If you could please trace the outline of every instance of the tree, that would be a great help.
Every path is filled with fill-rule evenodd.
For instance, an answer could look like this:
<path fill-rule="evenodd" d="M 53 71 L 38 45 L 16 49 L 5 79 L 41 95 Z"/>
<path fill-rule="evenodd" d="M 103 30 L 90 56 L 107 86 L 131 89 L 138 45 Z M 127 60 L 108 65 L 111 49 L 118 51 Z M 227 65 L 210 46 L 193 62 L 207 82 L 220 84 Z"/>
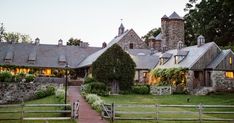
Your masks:
<path fill-rule="evenodd" d="M 12 42 L 19 43 L 20 39 L 20 33 L 10 32 L 6 33 L 4 33 L 4 38 L 6 42 Z"/>
<path fill-rule="evenodd" d="M 4 23 L 1 23 L 0 32 L 0 42 L 1 42 L 3 37 L 5 36 L 3 35 L 5 30 L 3 24 Z"/>
<path fill-rule="evenodd" d="M 119 86 L 120 90 L 125 91 L 129 90 L 133 84 L 134 77 L 135 73 L 135 66 L 136 66 L 134 62 L 129 55 L 129 54 L 122 50 L 122 48 L 117 44 L 115 44 L 108 49 L 100 56 L 98 58 L 92 65 L 92 74 L 94 78 L 98 81 L 103 82 L 107 85 L 112 83 L 113 82 L 117 81 L 119 84 Z"/>
<path fill-rule="evenodd" d="M 67 45 L 69 45 L 80 46 L 80 43 L 84 42 L 80 40 L 82 39 L 78 39 L 74 38 L 76 39 L 70 38 L 67 43 Z"/>
<path fill-rule="evenodd" d="M 151 30 L 145 35 L 141 37 L 146 41 L 150 38 L 148 37 L 154 36 L 155 37 L 161 32 L 161 28 L 155 28 Z"/>
<path fill-rule="evenodd" d="M 200 35 L 204 35 L 206 39 L 207 42 L 215 41 L 218 45 L 223 46 L 227 45 L 231 41 L 233 46 L 234 42 L 234 11 L 233 5 L 234 7 L 234 1 L 228 0 L 203 0 L 199 3 L 196 3 L 197 0 L 188 0 L 190 1 L 186 5 L 185 11 L 188 11 L 184 18 L 185 18 L 185 35 L 186 45 L 192 45 L 196 43 L 196 38 Z"/>

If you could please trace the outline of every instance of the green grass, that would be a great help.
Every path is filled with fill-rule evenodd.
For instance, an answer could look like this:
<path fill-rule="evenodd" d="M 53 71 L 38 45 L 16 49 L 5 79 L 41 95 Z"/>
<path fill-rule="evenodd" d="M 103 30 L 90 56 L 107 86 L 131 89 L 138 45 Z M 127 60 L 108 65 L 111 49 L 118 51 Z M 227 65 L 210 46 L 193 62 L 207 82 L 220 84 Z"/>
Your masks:
<path fill-rule="evenodd" d="M 54 96 L 51 96 L 40 99 L 24 102 L 27 104 L 59 104 L 59 103 L 58 99 Z M 24 117 L 55 117 L 62 116 L 62 114 L 58 113 L 25 113 Z M 61 107 L 25 107 L 24 110 L 60 110 L 63 108 Z M 0 119 L 5 118 L 18 118 L 22 115 L 19 113 L 0 113 Z M 62 121 L 49 121 L 49 123 L 77 123 L 73 120 L 64 120 Z M 11 111 L 18 110 L 21 108 L 0 108 L 0 111 Z M 0 121 L 0 123 L 20 123 L 20 121 L 14 120 L 7 120 L 3 121 Z M 45 121 L 23 121 L 23 123 L 45 123 Z"/>
<path fill-rule="evenodd" d="M 189 105 L 197 105 L 201 104 L 212 105 L 234 105 L 234 94 L 222 94 L 214 95 L 202 96 L 182 95 L 169 95 L 165 96 L 145 95 L 115 95 L 106 97 L 102 97 L 102 98 L 105 102 L 105 103 L 126 104 L 168 104 Z M 164 118 L 198 118 L 198 114 L 160 114 L 159 117 Z M 118 111 L 122 111 L 147 112 L 156 111 L 156 108 L 125 108 L 127 107 L 121 108 L 120 107 L 115 109 Z M 115 116 L 123 118 L 129 118 L 129 117 L 133 118 L 146 117 L 150 118 L 154 117 L 155 119 L 156 115 L 154 114 L 144 114 L 138 115 L 134 114 L 118 114 Z M 183 111 L 196 112 L 199 111 L 195 108 L 159 108 L 160 111 Z M 221 114 L 215 114 L 210 115 L 206 114 L 202 116 L 204 117 L 202 118 L 229 118 L 234 119 L 234 115 L 232 114 L 225 115 Z M 114 123 L 142 123 L 140 122 L 149 123 L 153 123 L 157 121 L 117 121 Z M 230 111 L 234 112 L 234 108 L 230 109 L 221 108 L 217 109 L 211 108 L 213 109 L 206 109 L 203 111 Z M 173 121 L 169 123 L 185 123 L 180 121 L 177 122 Z M 191 102 L 187 102 L 187 98 L 190 98 Z M 166 123 L 170 121 L 165 121 L 165 123 Z M 221 123 L 220 121 L 216 123 Z M 213 123 L 213 120 L 212 122 L 209 123 Z"/>

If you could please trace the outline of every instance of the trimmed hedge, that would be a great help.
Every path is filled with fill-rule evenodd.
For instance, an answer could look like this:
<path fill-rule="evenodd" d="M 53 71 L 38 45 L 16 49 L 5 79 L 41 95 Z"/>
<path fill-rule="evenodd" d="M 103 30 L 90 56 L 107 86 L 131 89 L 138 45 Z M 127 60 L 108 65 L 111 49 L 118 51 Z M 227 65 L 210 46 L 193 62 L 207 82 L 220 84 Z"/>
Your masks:
<path fill-rule="evenodd" d="M 136 86 L 132 86 L 132 92 L 136 94 L 149 94 L 150 90 L 149 86 L 145 85 L 134 85 Z"/>

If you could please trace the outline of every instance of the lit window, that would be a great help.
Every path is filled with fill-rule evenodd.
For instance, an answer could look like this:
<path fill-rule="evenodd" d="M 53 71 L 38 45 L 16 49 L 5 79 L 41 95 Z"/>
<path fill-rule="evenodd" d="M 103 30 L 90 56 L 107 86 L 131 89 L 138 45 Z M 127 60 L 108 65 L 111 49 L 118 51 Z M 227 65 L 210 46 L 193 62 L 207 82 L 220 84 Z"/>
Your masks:
<path fill-rule="evenodd" d="M 230 57 L 229 60 L 229 64 L 232 65 L 232 57 Z"/>
<path fill-rule="evenodd" d="M 225 76 L 227 77 L 225 78 L 234 78 L 234 72 L 226 72 Z"/>
<path fill-rule="evenodd" d="M 145 78 L 148 76 L 148 72 L 144 72 L 143 75 L 144 79 Z"/>

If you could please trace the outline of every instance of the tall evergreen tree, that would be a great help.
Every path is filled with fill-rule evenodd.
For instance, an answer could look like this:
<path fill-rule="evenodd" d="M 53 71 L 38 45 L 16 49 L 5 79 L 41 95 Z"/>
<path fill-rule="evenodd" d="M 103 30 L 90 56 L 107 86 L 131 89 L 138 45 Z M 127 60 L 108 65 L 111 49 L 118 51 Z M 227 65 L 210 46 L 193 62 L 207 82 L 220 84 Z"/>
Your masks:
<path fill-rule="evenodd" d="M 98 58 L 92 65 L 92 74 L 95 79 L 106 84 L 111 83 L 116 80 L 119 84 L 119 88 L 124 91 L 129 90 L 133 84 L 134 77 L 135 73 L 135 64 L 131 57 L 130 58 L 129 54 L 122 50 L 122 48 L 117 44 L 115 44 L 108 49 L 100 56 Z"/>

